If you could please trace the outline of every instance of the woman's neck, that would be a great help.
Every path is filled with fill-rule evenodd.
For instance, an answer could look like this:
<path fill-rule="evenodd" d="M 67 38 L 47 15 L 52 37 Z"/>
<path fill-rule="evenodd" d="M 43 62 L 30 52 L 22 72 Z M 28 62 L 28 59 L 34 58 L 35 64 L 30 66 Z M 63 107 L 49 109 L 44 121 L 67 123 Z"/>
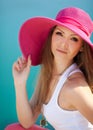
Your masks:
<path fill-rule="evenodd" d="M 54 75 L 62 75 L 63 72 L 64 74 L 64 72 L 72 63 L 73 62 L 69 63 L 54 63 L 53 74 Z"/>

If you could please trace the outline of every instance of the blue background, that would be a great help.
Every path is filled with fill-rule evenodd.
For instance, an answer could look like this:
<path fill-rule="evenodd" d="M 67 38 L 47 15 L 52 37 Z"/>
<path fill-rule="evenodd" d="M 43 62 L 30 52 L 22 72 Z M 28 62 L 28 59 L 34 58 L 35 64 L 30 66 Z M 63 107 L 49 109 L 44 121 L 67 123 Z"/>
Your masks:
<path fill-rule="evenodd" d="M 12 66 L 14 61 L 20 56 L 21 56 L 21 52 L 18 43 L 18 35 L 19 29 L 23 22 L 29 18 L 35 16 L 45 16 L 49 17 L 54 18 L 59 10 L 62 8 L 69 6 L 74 6 L 79 7 L 83 9 L 89 13 L 93 20 L 93 4 L 92 0 L 0 0 L 0 76 L 1 74 L 0 79 L 0 130 L 4 130 L 5 126 L 11 123 L 19 121 L 17 119 L 17 118 L 15 102 L 15 94 L 13 81 L 12 72 Z M 34 89 L 36 82 L 36 78 L 39 71 L 39 66 L 35 67 L 32 67 L 30 75 L 28 80 L 27 85 L 28 98 L 30 98 Z M 39 123 L 39 119 L 38 118 L 37 123 Z M 50 129 L 52 130 L 51 126 Z"/>

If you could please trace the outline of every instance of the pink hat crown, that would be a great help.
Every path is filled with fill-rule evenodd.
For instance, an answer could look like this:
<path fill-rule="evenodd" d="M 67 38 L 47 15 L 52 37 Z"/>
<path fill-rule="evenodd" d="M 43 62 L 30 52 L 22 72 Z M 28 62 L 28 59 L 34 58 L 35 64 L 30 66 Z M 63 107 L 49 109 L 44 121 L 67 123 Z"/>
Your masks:
<path fill-rule="evenodd" d="M 93 23 L 90 17 L 86 12 L 79 8 L 69 7 L 71 8 L 67 8 L 60 10 L 56 17 L 56 21 L 57 20 L 61 22 L 72 24 L 72 23 L 84 32 L 86 33 L 86 35 L 90 37 L 90 36 L 93 31 Z"/>

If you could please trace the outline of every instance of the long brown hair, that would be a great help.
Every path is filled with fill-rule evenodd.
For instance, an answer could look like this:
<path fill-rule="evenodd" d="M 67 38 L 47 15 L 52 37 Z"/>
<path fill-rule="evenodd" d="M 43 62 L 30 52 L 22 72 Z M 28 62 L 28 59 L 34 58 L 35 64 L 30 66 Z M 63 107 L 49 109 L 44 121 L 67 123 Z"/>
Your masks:
<path fill-rule="evenodd" d="M 53 55 L 51 51 L 51 40 L 53 32 L 56 26 L 54 26 L 50 31 L 47 39 L 42 50 L 41 65 L 40 73 L 39 78 L 36 89 L 35 88 L 35 92 L 32 98 L 33 98 L 32 103 L 32 108 L 34 112 L 36 111 L 40 111 L 43 103 L 45 102 L 49 89 L 49 83 L 51 78 L 53 66 L 53 59 L 54 59 Z"/>
<path fill-rule="evenodd" d="M 74 62 L 77 63 L 77 64 L 82 71 L 85 77 L 87 82 L 89 85 L 92 92 L 93 94 L 93 68 L 92 70 L 93 66 L 93 47 L 91 47 L 87 44 L 89 43 L 86 43 L 84 40 L 83 43 L 83 51 L 80 51 L 76 56 L 74 59 Z"/>
<path fill-rule="evenodd" d="M 40 73 L 38 82 L 37 86 L 35 90 L 34 97 L 33 95 L 32 109 L 34 112 L 42 110 L 41 109 L 43 104 L 44 104 L 47 97 L 47 96 L 49 89 L 49 84 L 51 79 L 53 67 L 53 59 L 54 59 L 53 55 L 51 51 L 51 40 L 53 32 L 56 26 L 52 28 L 50 32 L 44 47 L 42 53 L 42 60 Z M 89 85 L 93 93 L 93 68 L 92 70 L 93 62 L 93 49 L 91 49 L 91 48 L 88 44 L 84 42 L 83 47 L 83 51 L 78 53 L 74 59 L 74 62 L 77 63 L 77 64 L 84 74 L 87 82 L 88 82 Z"/>

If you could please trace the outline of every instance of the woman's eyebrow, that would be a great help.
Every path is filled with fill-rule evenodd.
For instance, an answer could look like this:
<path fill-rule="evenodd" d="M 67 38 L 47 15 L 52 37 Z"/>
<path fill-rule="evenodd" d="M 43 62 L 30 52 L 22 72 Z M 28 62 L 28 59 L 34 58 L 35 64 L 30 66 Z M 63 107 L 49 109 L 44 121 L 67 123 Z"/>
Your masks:
<path fill-rule="evenodd" d="M 63 33 L 65 32 L 61 29 L 57 27 L 56 29 L 59 30 Z"/>

